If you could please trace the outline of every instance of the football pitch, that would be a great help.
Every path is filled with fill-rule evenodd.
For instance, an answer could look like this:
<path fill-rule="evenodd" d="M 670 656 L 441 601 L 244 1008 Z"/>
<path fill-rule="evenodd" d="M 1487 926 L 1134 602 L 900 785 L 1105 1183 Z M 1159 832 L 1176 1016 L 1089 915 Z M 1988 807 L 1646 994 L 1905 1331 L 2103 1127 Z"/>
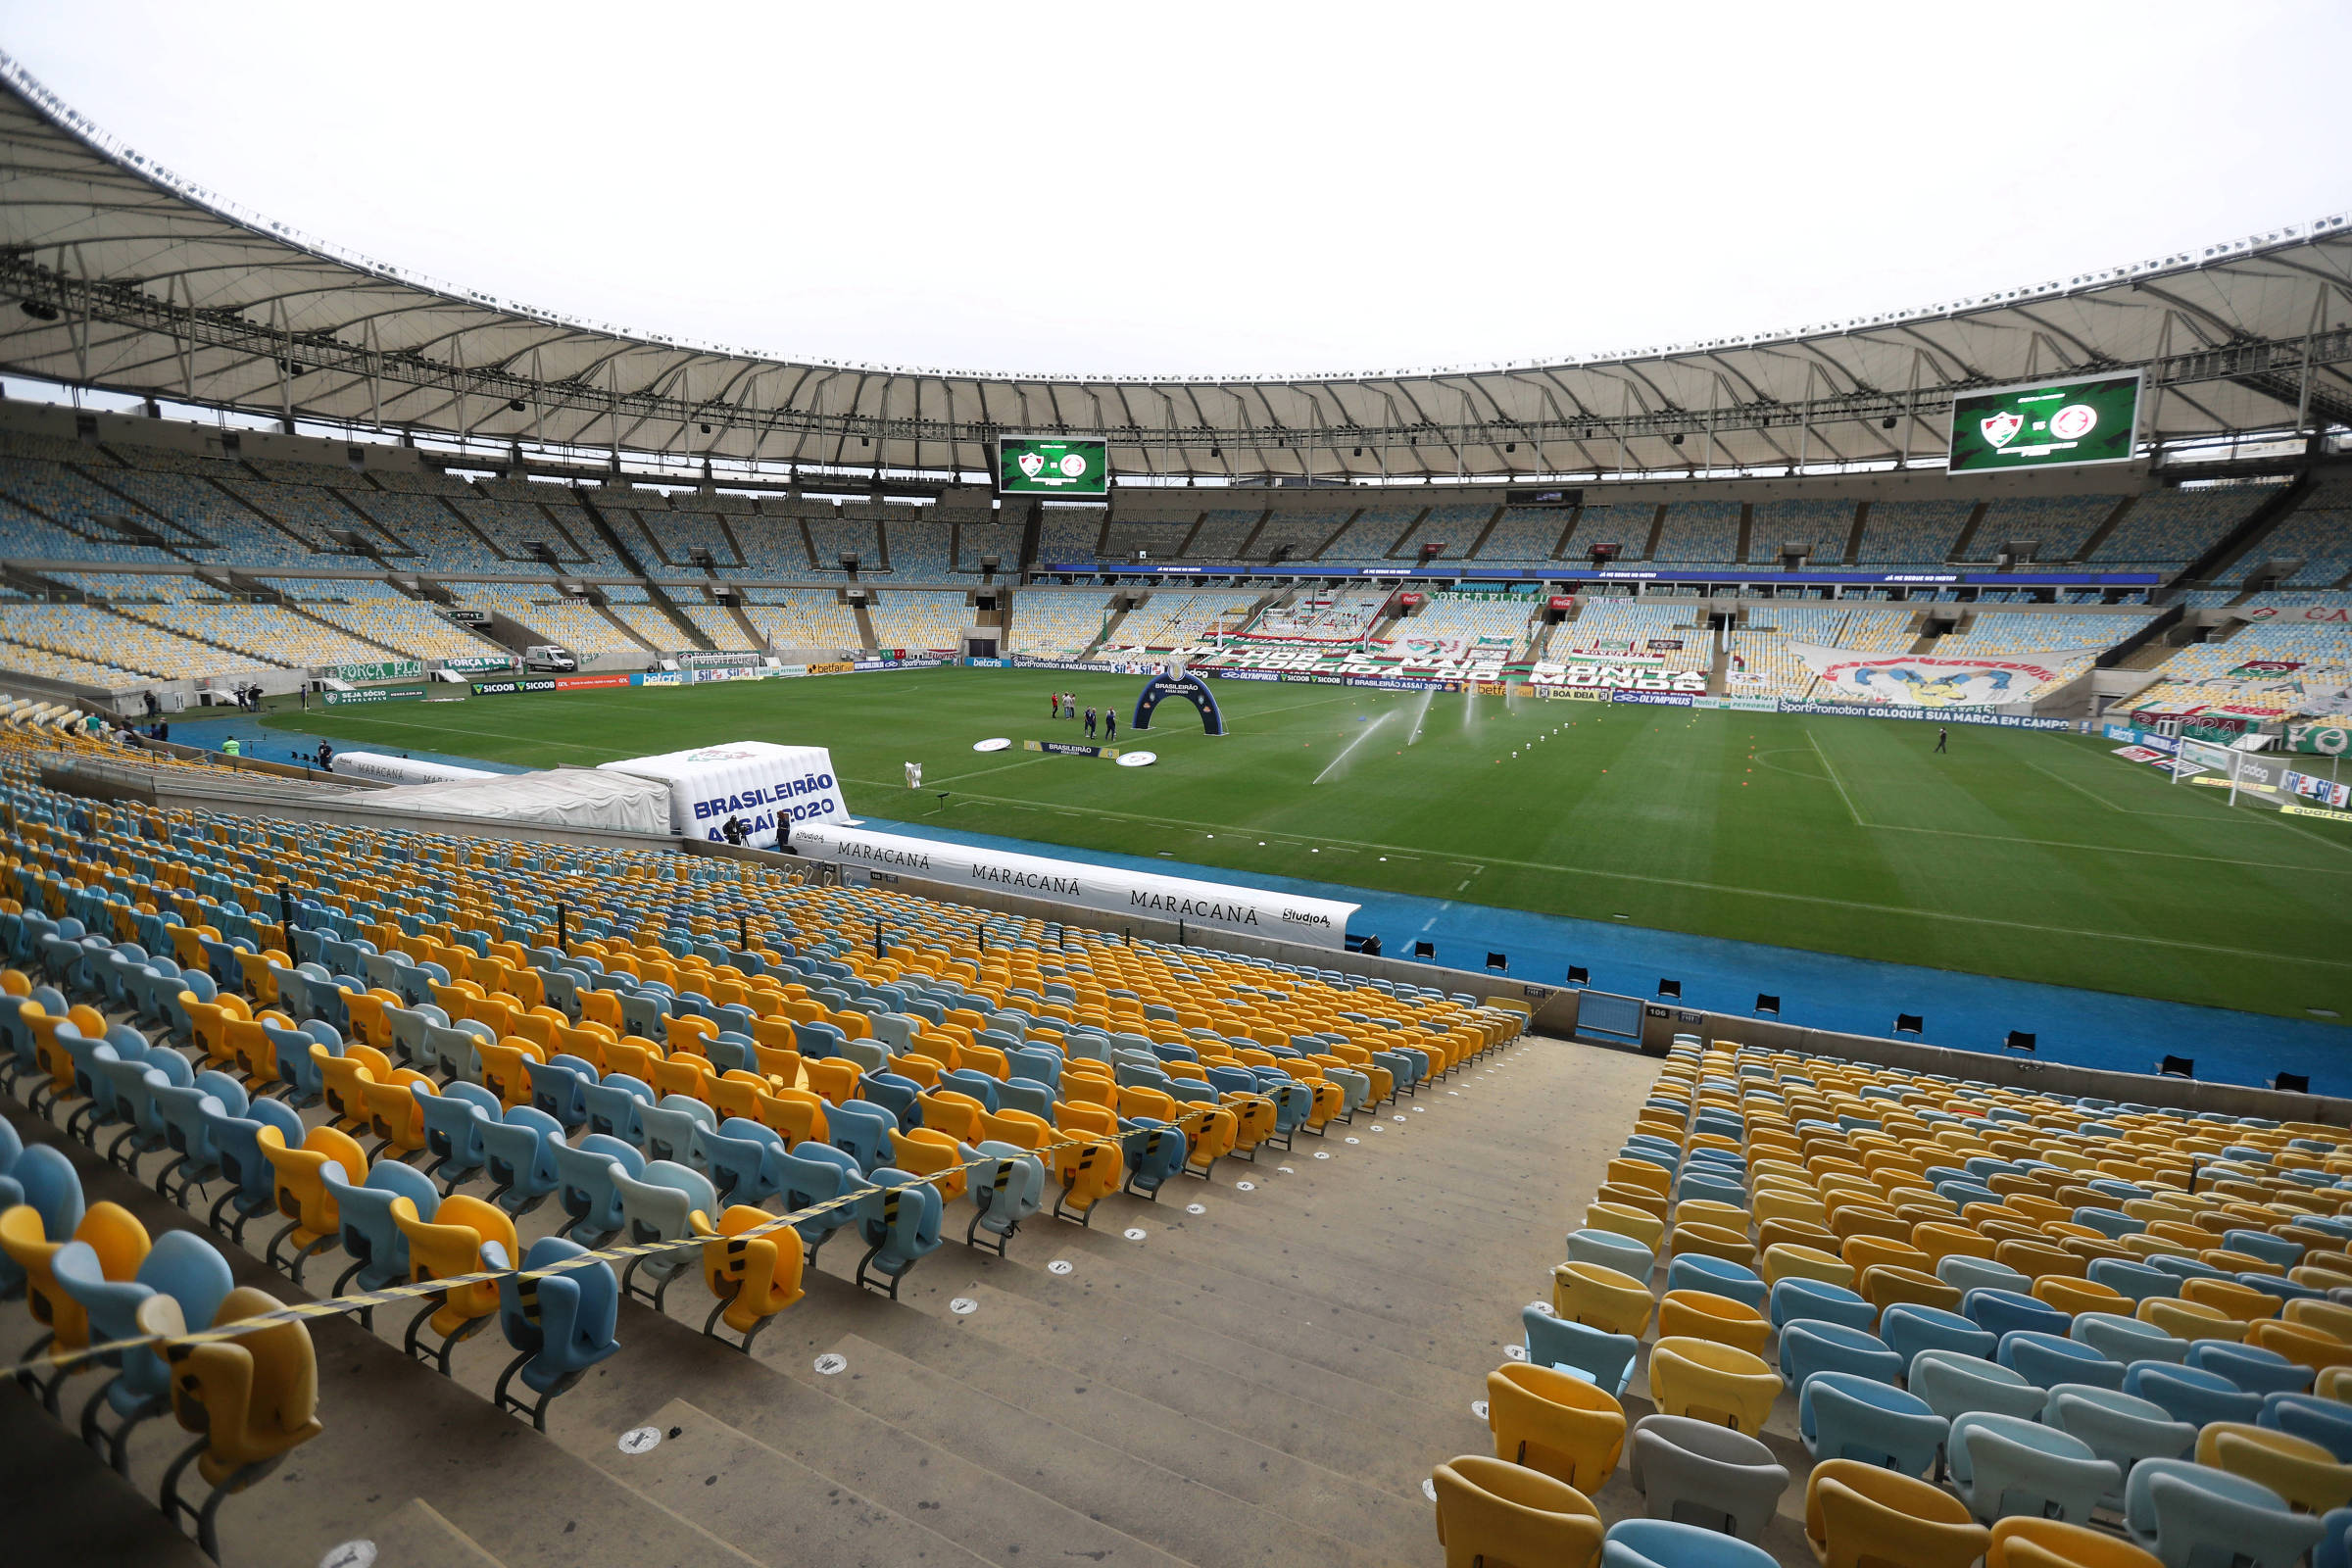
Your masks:
<path fill-rule="evenodd" d="M 829 747 L 854 813 L 1380 890 L 2297 1017 L 2352 1015 L 2352 824 L 2282 816 L 2121 760 L 2098 738 L 1957 725 L 1939 757 L 1934 724 L 1214 680 L 1231 734 L 1208 738 L 1188 704 L 1165 705 L 1143 736 L 1123 727 L 1142 681 L 1135 676 L 945 667 L 933 670 L 700 686 L 496 697 L 275 715 L 270 721 L 364 750 L 432 751 L 528 766 L 581 765 L 746 738 Z M 1149 768 L 1022 750 L 1025 739 L 1081 740 L 1079 724 L 1049 718 L 1050 692 L 1121 712 L 1120 747 L 1158 754 Z M 906 761 L 924 764 L 922 789 L 905 786 Z M 974 753 L 974 742 L 1007 737 L 1010 751 Z"/>

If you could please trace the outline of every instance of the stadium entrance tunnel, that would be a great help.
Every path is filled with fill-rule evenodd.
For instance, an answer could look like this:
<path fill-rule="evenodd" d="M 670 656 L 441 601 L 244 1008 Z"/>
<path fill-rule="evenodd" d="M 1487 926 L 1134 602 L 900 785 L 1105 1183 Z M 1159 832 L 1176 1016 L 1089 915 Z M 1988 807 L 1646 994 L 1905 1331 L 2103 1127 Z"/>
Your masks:
<path fill-rule="evenodd" d="M 1204 679 L 1195 673 L 1188 672 L 1182 675 L 1156 674 L 1146 685 L 1138 698 L 1130 725 L 1132 731 L 1148 731 L 1154 710 L 1163 700 L 1174 697 L 1189 701 L 1200 713 L 1206 735 L 1220 736 L 1226 733 L 1220 710 Z"/>

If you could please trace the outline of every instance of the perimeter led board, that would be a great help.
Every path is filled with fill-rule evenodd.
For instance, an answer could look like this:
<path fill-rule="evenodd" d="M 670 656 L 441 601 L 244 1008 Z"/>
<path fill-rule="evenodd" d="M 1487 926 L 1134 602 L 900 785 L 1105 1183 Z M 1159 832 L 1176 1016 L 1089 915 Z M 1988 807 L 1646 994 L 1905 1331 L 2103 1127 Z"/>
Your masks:
<path fill-rule="evenodd" d="M 1960 394 L 1954 402 L 1948 472 L 1963 473 L 2124 462 L 2132 459 L 2141 375 L 2137 371 L 2128 374 L 2055 379 Z"/>
<path fill-rule="evenodd" d="M 1057 440 L 1018 436 L 1000 437 L 997 479 L 1000 494 L 1094 497 L 1106 496 L 1109 484 L 1107 442 L 1099 440 Z"/>

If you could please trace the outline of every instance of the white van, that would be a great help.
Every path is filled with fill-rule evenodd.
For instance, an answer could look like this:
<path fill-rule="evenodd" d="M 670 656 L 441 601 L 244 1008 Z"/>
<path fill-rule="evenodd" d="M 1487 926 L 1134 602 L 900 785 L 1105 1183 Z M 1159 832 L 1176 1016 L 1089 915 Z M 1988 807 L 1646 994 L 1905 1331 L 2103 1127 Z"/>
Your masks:
<path fill-rule="evenodd" d="M 568 673 L 576 672 L 579 666 L 576 657 L 559 645 L 539 645 L 526 648 L 523 655 L 524 668 L 529 671 Z"/>

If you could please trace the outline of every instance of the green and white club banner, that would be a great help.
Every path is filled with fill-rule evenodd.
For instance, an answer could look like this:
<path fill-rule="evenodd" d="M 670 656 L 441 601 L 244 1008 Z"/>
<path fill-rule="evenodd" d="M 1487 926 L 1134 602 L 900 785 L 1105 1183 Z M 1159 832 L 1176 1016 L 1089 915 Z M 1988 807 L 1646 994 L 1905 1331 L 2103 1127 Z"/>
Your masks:
<path fill-rule="evenodd" d="M 2352 720 L 2296 725 L 2289 728 L 2286 750 L 2297 753 L 2342 757 L 2352 750 Z"/>
<path fill-rule="evenodd" d="M 324 666 L 321 671 L 322 676 L 356 683 L 418 678 L 423 672 L 422 662 L 416 659 L 367 662 L 355 662 Z"/>

